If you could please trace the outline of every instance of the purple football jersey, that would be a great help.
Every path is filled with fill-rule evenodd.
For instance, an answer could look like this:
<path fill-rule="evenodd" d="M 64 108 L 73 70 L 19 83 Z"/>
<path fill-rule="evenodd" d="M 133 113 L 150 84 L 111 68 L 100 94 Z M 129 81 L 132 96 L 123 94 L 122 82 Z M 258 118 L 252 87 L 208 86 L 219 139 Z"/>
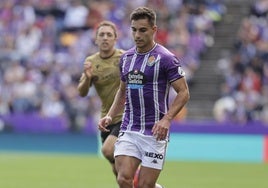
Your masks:
<path fill-rule="evenodd" d="M 137 53 L 136 48 L 134 47 L 121 56 L 120 62 L 121 80 L 127 84 L 126 93 L 126 101 L 121 130 L 126 131 L 136 131 L 146 135 L 152 135 L 151 130 L 154 124 L 164 116 L 168 109 L 168 96 L 170 87 L 170 83 L 184 76 L 184 74 L 179 61 L 173 54 L 160 44 L 156 44 L 152 50 L 146 53 Z"/>

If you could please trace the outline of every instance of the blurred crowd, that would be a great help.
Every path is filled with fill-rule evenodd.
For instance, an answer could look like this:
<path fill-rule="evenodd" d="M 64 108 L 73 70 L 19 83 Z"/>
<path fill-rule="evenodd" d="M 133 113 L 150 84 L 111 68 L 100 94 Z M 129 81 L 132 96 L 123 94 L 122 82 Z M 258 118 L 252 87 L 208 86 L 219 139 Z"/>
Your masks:
<path fill-rule="evenodd" d="M 147 6 L 156 10 L 158 18 L 158 32 L 156 38 L 157 42 L 164 45 L 176 54 L 180 58 L 185 59 L 183 66 L 187 74 L 187 79 L 190 84 L 195 71 L 200 67 L 200 58 L 214 42 L 214 28 L 216 23 L 221 21 L 225 8 L 222 0 L 137 0 L 133 1 L 117 0 L 9 0 L 0 2 L 0 116 L 21 113 L 36 113 L 44 117 L 53 117 L 60 116 L 68 118 L 70 123 L 70 129 L 76 130 L 83 126 L 87 118 L 96 116 L 100 106 L 99 101 L 93 89 L 86 98 L 79 97 L 76 89 L 83 67 L 85 57 L 97 51 L 94 41 L 94 28 L 100 21 L 107 19 L 116 23 L 119 32 L 118 48 L 127 49 L 133 45 L 129 24 L 129 13 L 138 6 Z M 244 65 L 253 64 L 253 52 L 251 51 L 242 63 Z M 237 52 L 251 50 L 241 41 L 237 46 Z M 246 19 L 244 25 L 248 27 L 257 27 L 252 25 L 251 19 Z M 260 72 L 255 72 L 247 65 L 250 76 L 254 73 L 259 77 Z M 254 56 L 255 64 L 262 60 L 261 56 Z M 265 28 L 264 21 L 259 21 L 259 25 Z M 267 38 L 265 32 L 257 37 Z M 248 38 L 244 39 L 241 32 L 241 40 L 252 40 Z M 244 79 L 248 79 L 244 73 Z M 253 48 L 253 43 L 249 45 Z M 260 95 L 260 86 L 258 91 Z"/>
<path fill-rule="evenodd" d="M 226 53 L 223 58 L 219 60 L 218 65 L 224 77 L 224 82 L 222 86 L 222 97 L 215 103 L 214 112 L 215 117 L 218 121 L 223 122 L 229 121 L 236 122 L 240 124 L 245 124 L 249 122 L 260 122 L 268 125 L 268 0 L 260 0 L 254 1 L 249 10 L 248 15 L 242 20 L 234 45 L 234 50 L 230 53 Z"/>

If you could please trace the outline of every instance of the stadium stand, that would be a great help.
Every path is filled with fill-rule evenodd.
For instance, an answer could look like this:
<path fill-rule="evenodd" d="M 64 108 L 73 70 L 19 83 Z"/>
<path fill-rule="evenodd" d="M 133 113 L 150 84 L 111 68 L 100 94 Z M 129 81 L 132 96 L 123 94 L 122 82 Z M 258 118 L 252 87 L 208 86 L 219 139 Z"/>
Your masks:
<path fill-rule="evenodd" d="M 216 120 L 226 122 L 235 122 L 238 124 L 245 124 L 253 122 L 258 122 L 268 124 L 268 90 L 267 73 L 268 67 L 268 36 L 267 38 L 268 24 L 267 20 L 268 12 L 268 1 L 260 0 L 258 1 L 249 1 L 250 3 L 247 9 L 247 15 L 244 16 L 238 26 L 239 26 L 234 39 L 232 51 L 227 55 L 218 61 L 218 70 L 220 70 L 224 80 L 221 86 L 221 97 L 216 102 L 214 108 L 214 113 Z"/>
<path fill-rule="evenodd" d="M 206 68 L 212 64 L 215 59 L 207 60 L 203 57 L 208 57 L 210 53 L 215 53 L 214 49 L 220 48 L 215 38 L 221 27 L 222 20 L 230 19 L 226 13 L 226 6 L 222 0 L 208 0 L 196 1 L 172 0 L 168 1 L 160 0 L 155 1 L 149 0 L 126 1 L 120 0 L 91 0 L 87 1 L 73 0 L 62 1 L 58 0 L 11 0 L 0 2 L 0 32 L 1 36 L 0 41 L 0 114 L 3 127 L 7 124 L 4 120 L 20 115 L 34 115 L 39 118 L 53 118 L 58 117 L 67 122 L 68 130 L 77 131 L 84 129 L 87 122 L 98 118 L 99 101 L 93 90 L 88 94 L 89 98 L 82 98 L 78 96 L 76 88 L 82 67 L 84 58 L 97 50 L 94 44 L 94 26 L 101 20 L 106 19 L 114 21 L 118 26 L 120 33 L 118 47 L 125 49 L 130 48 L 133 44 L 130 36 L 128 14 L 136 7 L 142 5 L 151 7 L 157 10 L 159 30 L 157 36 L 157 41 L 171 50 L 180 58 L 185 60 L 183 66 L 187 73 L 187 78 L 191 87 L 192 101 L 187 108 L 183 118 L 213 118 L 212 112 L 208 113 L 205 109 L 213 109 L 212 101 L 217 99 L 214 94 L 210 101 L 201 99 L 209 105 L 202 104 L 197 96 L 205 96 L 204 91 L 214 92 L 219 89 L 210 90 L 207 86 L 211 84 L 210 82 L 204 87 L 203 82 L 212 81 L 211 76 L 202 81 L 202 74 L 206 73 Z M 209 72 L 213 77 L 213 70 Z M 212 95 L 206 94 L 208 98 Z"/>

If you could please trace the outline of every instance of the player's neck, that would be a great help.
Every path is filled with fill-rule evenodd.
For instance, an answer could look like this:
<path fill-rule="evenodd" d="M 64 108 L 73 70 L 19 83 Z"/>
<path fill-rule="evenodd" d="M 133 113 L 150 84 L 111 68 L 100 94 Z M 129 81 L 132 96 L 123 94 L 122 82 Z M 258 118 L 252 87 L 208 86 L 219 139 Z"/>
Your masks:
<path fill-rule="evenodd" d="M 113 56 L 116 50 L 114 49 L 113 49 L 108 52 L 104 51 L 100 51 L 100 53 L 99 54 L 102 59 L 107 59 Z"/>
<path fill-rule="evenodd" d="M 140 53 L 146 53 L 150 51 L 155 47 L 156 44 L 153 40 L 152 43 L 149 45 L 143 48 L 136 48 L 137 52 Z"/>

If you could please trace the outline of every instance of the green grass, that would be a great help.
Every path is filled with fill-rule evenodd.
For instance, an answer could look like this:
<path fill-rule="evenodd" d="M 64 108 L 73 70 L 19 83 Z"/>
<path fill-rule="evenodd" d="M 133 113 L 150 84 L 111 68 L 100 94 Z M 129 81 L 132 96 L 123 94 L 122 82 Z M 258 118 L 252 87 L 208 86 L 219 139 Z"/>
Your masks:
<path fill-rule="evenodd" d="M 88 155 L 49 154 L 41 153 L 8 153 L 0 152 L 0 187 L 3 188 L 117 188 L 116 182 L 113 176 L 108 162 L 102 158 Z M 187 162 L 167 161 L 163 172 L 162 172 L 158 182 L 168 188 L 268 188 L 268 164 L 262 164 L 228 163 L 202 162 Z"/>

